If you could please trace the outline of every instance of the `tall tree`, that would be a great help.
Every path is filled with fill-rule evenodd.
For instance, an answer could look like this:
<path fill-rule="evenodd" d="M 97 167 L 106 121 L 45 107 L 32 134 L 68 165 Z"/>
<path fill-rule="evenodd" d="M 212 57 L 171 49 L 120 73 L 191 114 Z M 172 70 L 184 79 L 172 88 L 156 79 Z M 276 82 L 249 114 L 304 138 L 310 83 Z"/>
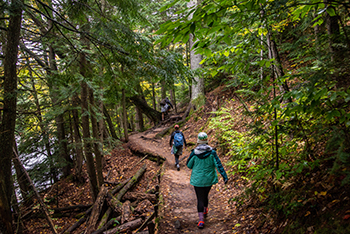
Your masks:
<path fill-rule="evenodd" d="M 18 51 L 20 35 L 22 15 L 22 10 L 23 2 L 19 0 L 12 0 L 10 7 L 9 22 L 7 30 L 6 46 L 4 56 L 4 71 L 3 92 L 3 108 L 0 129 L 0 163 L 3 167 L 0 171 L 0 232 L 9 234 L 13 233 L 12 225 L 11 198 L 12 192 L 10 189 L 12 175 L 11 168 L 11 162 L 13 155 L 13 144 L 15 140 L 14 132 L 15 132 L 17 97 L 17 70 L 16 66 L 18 57 Z"/>
<path fill-rule="evenodd" d="M 196 38 L 195 38 L 193 33 L 190 33 L 189 41 L 190 55 L 190 64 L 191 68 L 194 72 L 194 76 L 192 81 L 192 85 L 191 92 L 192 90 L 191 100 L 192 104 L 196 106 L 198 105 L 205 104 L 200 99 L 204 100 L 204 78 L 200 75 L 198 70 L 201 68 L 200 62 L 202 61 L 202 57 L 200 53 L 197 53 L 196 48 L 195 50 L 194 45 L 196 42 Z M 192 0 L 187 4 L 188 8 L 196 8 L 196 7 L 199 2 L 199 0 Z M 190 18 L 191 20 L 193 16 L 191 13 Z"/>

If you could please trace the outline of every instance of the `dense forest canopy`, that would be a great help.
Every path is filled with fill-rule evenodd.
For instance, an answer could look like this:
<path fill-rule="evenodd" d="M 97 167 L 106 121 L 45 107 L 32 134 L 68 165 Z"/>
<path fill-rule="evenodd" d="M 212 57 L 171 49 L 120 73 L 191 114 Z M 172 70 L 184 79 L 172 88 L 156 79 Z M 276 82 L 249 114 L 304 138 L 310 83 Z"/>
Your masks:
<path fill-rule="evenodd" d="M 187 1 L 183 0 L 165 1 L 136 0 L 124 1 L 105 0 L 101 1 L 45 1 L 11 0 L 0 4 L 0 48 L 1 106 L 0 163 L 4 168 L 0 171 L 0 231 L 13 234 L 11 213 L 15 204 L 13 197 L 18 186 L 21 191 L 17 200 L 23 203 L 30 203 L 31 189 L 26 180 L 21 180 L 22 162 L 39 190 L 72 174 L 77 181 L 81 180 L 82 164 L 86 162 L 94 200 L 103 181 L 102 168 L 104 154 L 128 139 L 128 131 L 142 131 L 161 122 L 160 101 L 167 96 L 177 105 L 191 104 L 195 109 L 203 105 L 205 92 L 224 84 L 241 102 L 249 122 L 244 132 L 235 128 L 235 110 L 223 107 L 216 112 L 208 125 L 216 131 L 221 150 L 232 155 L 231 166 L 252 183 L 249 192 L 280 212 L 282 216 L 287 216 L 300 206 L 294 195 L 298 192 L 296 181 L 302 175 L 309 175 L 318 169 L 341 179 L 341 186 L 348 186 L 350 181 L 349 165 L 350 161 L 349 129 L 350 123 L 349 105 L 350 95 L 349 85 L 350 1 L 250 0 L 235 1 L 219 0 Z M 242 203 L 244 197 L 235 198 Z"/>

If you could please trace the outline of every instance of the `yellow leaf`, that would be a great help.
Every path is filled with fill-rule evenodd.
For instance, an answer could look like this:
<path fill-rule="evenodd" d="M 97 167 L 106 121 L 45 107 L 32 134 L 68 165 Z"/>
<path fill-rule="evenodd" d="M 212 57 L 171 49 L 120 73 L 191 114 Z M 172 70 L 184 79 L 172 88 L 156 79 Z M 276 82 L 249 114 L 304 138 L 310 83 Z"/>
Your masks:
<path fill-rule="evenodd" d="M 325 192 L 320 192 L 321 197 L 322 196 L 326 196 L 327 192 L 328 191 L 323 191 Z"/>

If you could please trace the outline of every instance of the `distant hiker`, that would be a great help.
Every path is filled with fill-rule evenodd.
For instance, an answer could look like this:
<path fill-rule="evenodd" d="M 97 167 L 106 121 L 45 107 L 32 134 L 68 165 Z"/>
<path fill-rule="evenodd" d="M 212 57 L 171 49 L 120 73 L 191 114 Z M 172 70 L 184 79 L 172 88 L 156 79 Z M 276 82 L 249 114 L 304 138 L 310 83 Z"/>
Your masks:
<path fill-rule="evenodd" d="M 168 114 L 170 107 L 173 108 L 173 105 L 172 104 L 168 98 L 167 96 L 165 99 L 164 99 L 160 102 L 162 117 L 162 121 L 164 121 L 165 114 Z"/>
<path fill-rule="evenodd" d="M 179 158 L 182 154 L 184 144 L 186 148 L 187 144 L 185 138 L 183 134 L 179 129 L 179 125 L 175 125 L 174 128 L 175 130 L 171 135 L 169 143 L 170 147 L 172 147 L 171 150 L 171 154 L 174 154 L 175 158 L 175 166 L 179 172 L 180 169 L 179 160 Z"/>
<path fill-rule="evenodd" d="M 207 134 L 204 132 L 199 132 L 197 142 L 197 147 L 192 150 L 186 164 L 188 168 L 192 169 L 190 184 L 194 186 L 197 198 L 197 208 L 199 219 L 198 225 L 197 225 L 200 229 L 204 228 L 204 217 L 206 217 L 208 213 L 208 196 L 211 188 L 214 184 L 218 183 L 218 178 L 217 173 L 215 169 L 216 168 L 222 176 L 225 184 L 227 183 L 228 179 L 227 175 L 218 156 L 216 152 L 213 148 L 208 145 Z"/>

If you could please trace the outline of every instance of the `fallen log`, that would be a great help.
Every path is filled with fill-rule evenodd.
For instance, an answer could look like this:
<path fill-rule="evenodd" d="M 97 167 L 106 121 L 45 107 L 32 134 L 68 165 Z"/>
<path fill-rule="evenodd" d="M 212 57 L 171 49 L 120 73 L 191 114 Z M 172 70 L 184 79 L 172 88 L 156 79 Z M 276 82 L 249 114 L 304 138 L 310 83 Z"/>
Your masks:
<path fill-rule="evenodd" d="M 159 159 L 161 162 L 161 163 L 165 161 L 166 159 L 162 156 L 158 154 L 148 151 L 142 148 L 137 144 L 135 144 L 131 141 L 129 141 L 128 146 L 132 153 L 140 157 L 145 157 L 147 154 L 147 158 L 152 161 L 157 162 L 158 162 Z"/>
<path fill-rule="evenodd" d="M 62 231 L 61 234 L 63 234 L 70 233 L 76 229 L 82 224 L 86 221 L 87 218 L 91 213 L 93 206 L 91 206 L 85 213 L 83 217 L 81 218 L 66 231 Z M 122 182 L 111 191 L 112 194 L 114 194 L 120 190 L 125 184 L 129 182 L 131 178 Z M 102 219 L 98 227 L 102 226 L 101 227 L 107 222 L 108 218 L 108 216 L 104 223 L 103 222 L 101 226 Z M 112 211 L 110 208 L 110 212 Z"/>
<path fill-rule="evenodd" d="M 102 228 L 107 222 L 109 220 L 109 216 L 111 215 L 113 210 L 110 204 L 108 199 L 107 201 L 110 207 L 108 207 L 107 211 L 105 213 L 102 217 L 99 224 L 98 225 L 98 229 Z M 121 183 L 110 192 L 108 196 L 110 197 L 114 197 L 112 196 L 119 191 L 130 181 L 132 177 L 129 179 L 128 179 Z"/>
<path fill-rule="evenodd" d="M 120 191 L 116 197 L 116 199 L 120 201 L 121 199 L 129 189 L 135 185 L 138 180 L 139 180 L 146 170 L 147 166 L 148 165 L 144 164 L 131 179 Z"/>
<path fill-rule="evenodd" d="M 132 214 L 131 208 L 130 201 L 128 201 L 128 200 L 124 202 L 122 206 L 122 213 L 121 224 L 127 223 L 129 221 Z"/>
<path fill-rule="evenodd" d="M 90 234 L 100 234 L 107 230 L 114 224 L 120 224 L 121 218 L 121 216 L 116 217 L 118 218 L 114 218 L 110 220 L 103 226 L 99 228 L 97 228 L 99 229 L 95 231 Z"/>
<path fill-rule="evenodd" d="M 95 230 L 97 222 L 99 218 L 105 199 L 106 195 L 108 191 L 106 186 L 102 186 L 95 202 L 93 206 L 92 211 L 90 217 L 86 226 L 86 231 L 83 233 L 87 234 L 91 234 L 93 230 Z"/>
<path fill-rule="evenodd" d="M 89 205 L 78 205 L 66 207 L 54 208 L 52 208 L 50 209 L 54 211 L 54 213 L 57 213 L 67 211 L 77 211 L 86 210 L 92 206 L 92 204 L 87 204 Z"/>
<path fill-rule="evenodd" d="M 123 201 L 126 200 L 135 201 L 148 200 L 154 203 L 155 201 L 156 203 L 156 194 L 150 194 L 138 192 L 129 192 L 125 194 L 122 199 Z"/>
<path fill-rule="evenodd" d="M 140 218 L 135 220 L 134 220 L 127 223 L 123 224 L 119 226 L 104 232 L 102 233 L 105 234 L 112 234 L 119 233 L 123 232 L 130 231 L 137 229 L 142 223 L 142 219 Z"/>

